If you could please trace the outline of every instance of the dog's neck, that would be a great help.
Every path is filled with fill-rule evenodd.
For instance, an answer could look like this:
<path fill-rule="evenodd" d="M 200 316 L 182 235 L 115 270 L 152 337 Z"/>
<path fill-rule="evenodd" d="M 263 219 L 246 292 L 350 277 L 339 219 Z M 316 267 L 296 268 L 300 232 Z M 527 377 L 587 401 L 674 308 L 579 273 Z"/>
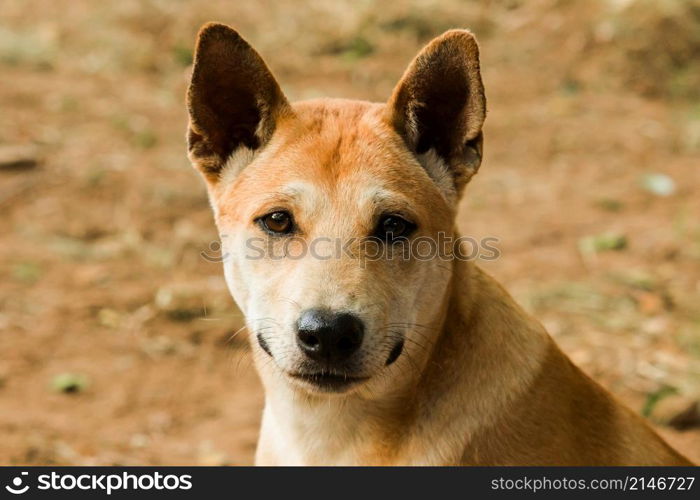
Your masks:
<path fill-rule="evenodd" d="M 449 298 L 441 302 L 435 316 L 439 333 L 430 349 L 426 349 L 422 360 L 407 366 L 411 376 L 400 376 L 401 383 L 377 393 L 359 391 L 347 396 L 313 396 L 297 391 L 287 384 L 266 384 L 266 402 L 258 461 L 265 461 L 265 449 L 277 447 L 279 456 L 297 457 L 299 464 L 409 463 L 414 459 L 427 464 L 454 463 L 459 461 L 466 437 L 480 431 L 505 403 L 505 399 L 522 390 L 536 374 L 549 342 L 547 334 L 518 307 L 493 279 L 471 263 L 454 260 L 452 277 L 446 293 Z M 493 315 L 507 315 L 529 327 L 508 331 L 493 331 Z M 463 396 L 458 407 L 440 396 L 454 391 L 457 386 Z M 429 450 L 415 450 L 416 443 L 438 443 Z M 432 419 L 435 425 L 417 427 L 412 423 Z M 437 435 L 425 436 L 425 427 Z M 498 371 L 499 377 L 491 376 Z"/>

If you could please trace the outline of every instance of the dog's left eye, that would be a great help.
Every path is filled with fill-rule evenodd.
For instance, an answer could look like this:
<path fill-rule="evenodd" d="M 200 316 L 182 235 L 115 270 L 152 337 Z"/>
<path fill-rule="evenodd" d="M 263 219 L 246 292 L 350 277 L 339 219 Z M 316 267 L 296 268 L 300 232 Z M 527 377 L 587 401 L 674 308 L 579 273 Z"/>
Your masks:
<path fill-rule="evenodd" d="M 293 228 L 292 216 L 288 213 L 283 211 L 276 211 L 262 217 L 259 220 L 264 229 L 272 233 L 281 234 L 287 234 L 291 232 Z"/>
<path fill-rule="evenodd" d="M 399 216 L 395 215 L 388 215 L 381 219 L 375 231 L 375 236 L 376 236 L 388 242 L 391 242 L 401 237 L 407 237 L 415 228 L 414 224 Z"/>

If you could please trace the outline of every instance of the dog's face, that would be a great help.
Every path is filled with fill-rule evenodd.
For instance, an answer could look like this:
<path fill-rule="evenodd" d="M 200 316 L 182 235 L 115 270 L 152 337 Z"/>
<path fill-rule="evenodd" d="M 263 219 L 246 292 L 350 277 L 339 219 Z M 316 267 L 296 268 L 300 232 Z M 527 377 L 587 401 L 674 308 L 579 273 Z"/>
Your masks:
<path fill-rule="evenodd" d="M 189 147 L 191 160 L 205 177 L 222 242 L 225 274 L 231 293 L 246 317 L 258 366 L 264 379 L 279 380 L 313 393 L 345 393 L 363 388 L 373 394 L 419 368 L 435 338 L 452 272 L 450 256 L 456 203 L 463 187 L 480 165 L 485 103 L 475 41 L 467 31 L 451 31 L 432 42 L 412 63 L 387 104 L 327 99 L 289 104 L 259 55 L 229 27 L 209 24 L 200 32 L 188 102 L 190 114 Z"/>

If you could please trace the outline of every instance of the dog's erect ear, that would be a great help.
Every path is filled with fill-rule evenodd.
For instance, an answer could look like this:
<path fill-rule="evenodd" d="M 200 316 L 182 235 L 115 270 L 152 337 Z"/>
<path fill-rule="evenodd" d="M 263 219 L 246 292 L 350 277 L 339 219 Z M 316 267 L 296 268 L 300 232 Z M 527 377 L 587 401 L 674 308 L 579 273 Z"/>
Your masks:
<path fill-rule="evenodd" d="M 234 154 L 245 152 L 244 157 L 250 159 L 254 153 L 268 142 L 274 131 L 276 122 L 284 113 L 291 113 L 291 109 L 279 86 L 259 54 L 234 30 L 222 24 L 208 23 L 200 30 L 195 51 L 193 74 L 187 96 L 187 102 L 190 118 L 188 134 L 188 147 L 190 160 L 205 176 L 210 182 L 217 182 L 222 169 Z"/>
<path fill-rule="evenodd" d="M 442 183 L 447 179 L 452 182 L 452 189 L 459 193 L 480 165 L 482 154 L 482 129 L 486 112 L 486 101 L 480 73 L 478 44 L 472 34 L 465 30 L 451 30 L 435 39 L 425 47 L 411 63 L 393 93 L 388 105 L 389 120 L 434 179 Z"/>

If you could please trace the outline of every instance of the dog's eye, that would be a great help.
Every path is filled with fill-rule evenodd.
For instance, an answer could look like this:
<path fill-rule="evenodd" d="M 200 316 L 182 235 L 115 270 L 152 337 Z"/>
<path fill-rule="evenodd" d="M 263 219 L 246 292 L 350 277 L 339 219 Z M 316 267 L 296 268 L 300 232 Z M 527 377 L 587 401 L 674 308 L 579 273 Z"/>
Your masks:
<path fill-rule="evenodd" d="M 388 242 L 391 242 L 401 237 L 406 237 L 415 229 L 415 225 L 399 216 L 395 215 L 390 215 L 382 218 L 375 232 L 376 236 Z"/>
<path fill-rule="evenodd" d="M 289 213 L 282 211 L 276 211 L 264 216 L 259 220 L 264 229 L 270 232 L 278 234 L 287 234 L 291 232 L 293 228 L 293 224 L 291 216 Z"/>

